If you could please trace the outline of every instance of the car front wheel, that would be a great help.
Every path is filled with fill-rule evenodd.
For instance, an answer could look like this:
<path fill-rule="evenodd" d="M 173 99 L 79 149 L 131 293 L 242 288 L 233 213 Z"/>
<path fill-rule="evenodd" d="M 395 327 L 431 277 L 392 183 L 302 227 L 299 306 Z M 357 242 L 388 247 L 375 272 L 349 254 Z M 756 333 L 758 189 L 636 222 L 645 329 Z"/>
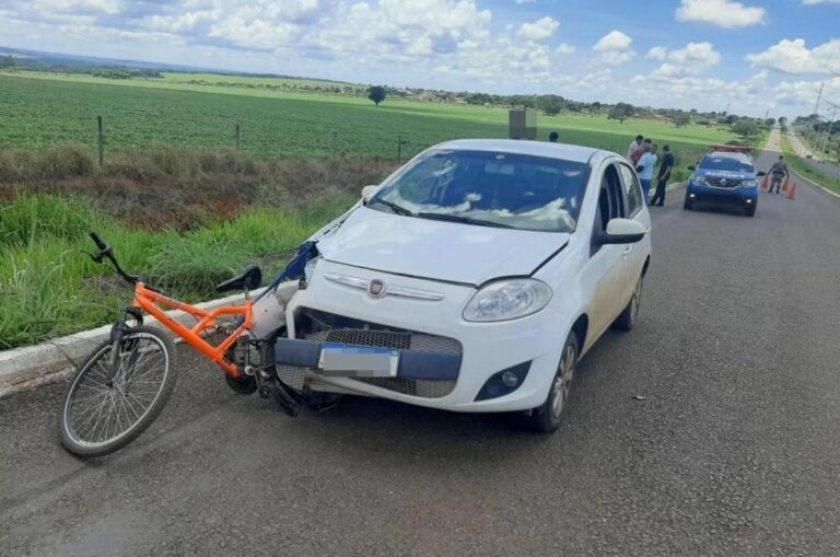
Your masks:
<path fill-rule="evenodd" d="M 629 331 L 634 327 L 639 314 L 642 293 L 643 277 L 640 277 L 634 289 L 632 297 L 622 312 L 618 317 L 614 323 L 614 327 L 620 330 Z"/>
<path fill-rule="evenodd" d="M 576 369 L 579 352 L 579 343 L 576 334 L 573 330 L 569 335 L 564 345 L 560 361 L 546 400 L 540 407 L 533 409 L 527 417 L 527 424 L 530 429 L 542 433 L 552 433 L 557 430 L 566 414 L 566 410 Z"/>

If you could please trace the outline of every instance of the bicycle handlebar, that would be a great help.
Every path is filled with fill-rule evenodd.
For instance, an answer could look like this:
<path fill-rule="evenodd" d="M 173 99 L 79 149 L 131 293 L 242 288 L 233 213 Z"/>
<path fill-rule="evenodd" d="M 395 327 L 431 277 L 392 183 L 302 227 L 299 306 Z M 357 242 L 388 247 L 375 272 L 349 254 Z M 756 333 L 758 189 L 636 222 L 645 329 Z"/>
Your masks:
<path fill-rule="evenodd" d="M 102 263 L 103 258 L 107 258 L 112 264 L 119 276 L 131 284 L 135 284 L 141 280 L 139 276 L 130 275 L 123 270 L 113 254 L 112 248 L 101 239 L 96 232 L 91 231 L 89 235 L 99 250 L 98 255 L 88 254 L 95 262 Z"/>

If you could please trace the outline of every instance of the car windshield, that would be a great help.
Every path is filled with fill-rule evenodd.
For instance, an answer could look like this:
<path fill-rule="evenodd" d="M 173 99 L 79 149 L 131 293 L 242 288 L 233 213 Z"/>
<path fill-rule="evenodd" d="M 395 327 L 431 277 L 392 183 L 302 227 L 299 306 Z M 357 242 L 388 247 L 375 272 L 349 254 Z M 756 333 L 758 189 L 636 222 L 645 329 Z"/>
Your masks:
<path fill-rule="evenodd" d="M 718 170 L 736 172 L 742 172 L 746 173 L 753 172 L 753 167 L 751 164 L 743 162 L 731 157 L 708 155 L 704 157 L 699 166 L 705 170 Z"/>
<path fill-rule="evenodd" d="M 457 150 L 434 150 L 420 156 L 387 183 L 367 204 L 372 208 L 423 218 L 457 221 L 469 224 L 552 232 L 569 232 L 575 229 L 583 194 L 590 172 L 588 164 L 551 158 L 501 152 Z"/>

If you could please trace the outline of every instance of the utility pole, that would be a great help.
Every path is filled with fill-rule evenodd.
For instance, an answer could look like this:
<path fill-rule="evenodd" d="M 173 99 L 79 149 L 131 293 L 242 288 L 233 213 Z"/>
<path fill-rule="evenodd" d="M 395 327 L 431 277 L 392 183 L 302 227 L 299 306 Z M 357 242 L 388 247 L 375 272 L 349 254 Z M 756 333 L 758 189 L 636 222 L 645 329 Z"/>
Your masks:
<path fill-rule="evenodd" d="M 820 150 L 820 157 L 822 158 L 825 154 L 826 149 L 832 130 L 838 106 L 833 105 L 826 134 L 822 142 L 822 146 Z"/>
<path fill-rule="evenodd" d="M 815 113 L 819 118 L 819 108 L 822 94 L 824 86 L 823 82 L 820 86 L 820 87 L 814 111 L 814 115 Z"/>

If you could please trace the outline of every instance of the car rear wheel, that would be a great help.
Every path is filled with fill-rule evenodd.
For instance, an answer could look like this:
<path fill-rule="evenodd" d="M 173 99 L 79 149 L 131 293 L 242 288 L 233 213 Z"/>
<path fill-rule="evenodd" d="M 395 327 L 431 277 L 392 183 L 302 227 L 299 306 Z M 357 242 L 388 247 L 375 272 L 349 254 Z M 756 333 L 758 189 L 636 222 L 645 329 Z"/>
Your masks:
<path fill-rule="evenodd" d="M 693 202 L 691 198 L 686 194 L 683 207 L 686 210 L 692 210 L 693 208 Z"/>
<path fill-rule="evenodd" d="M 526 425 L 532 430 L 542 433 L 552 433 L 557 430 L 564 419 L 578 360 L 579 350 L 579 343 L 574 330 L 569 335 L 564 345 L 559 364 L 546 400 L 541 406 L 530 411 L 530 414 L 526 416 Z"/>

